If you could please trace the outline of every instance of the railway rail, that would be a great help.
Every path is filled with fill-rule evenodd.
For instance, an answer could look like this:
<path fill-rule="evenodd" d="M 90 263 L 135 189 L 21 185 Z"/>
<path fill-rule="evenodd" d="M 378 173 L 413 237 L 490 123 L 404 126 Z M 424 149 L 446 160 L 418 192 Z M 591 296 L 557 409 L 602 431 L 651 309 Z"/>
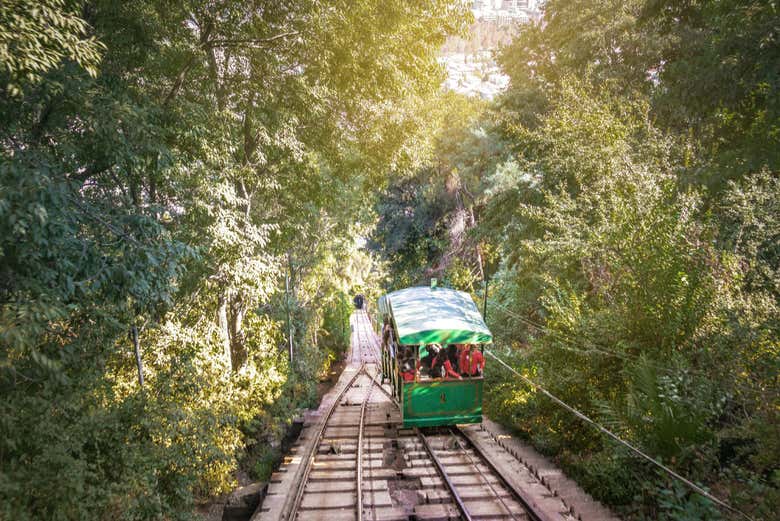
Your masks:
<path fill-rule="evenodd" d="M 272 477 L 267 496 L 251 521 L 328 520 L 387 521 L 494 520 L 575 521 L 570 509 L 529 470 L 476 425 L 453 429 L 420 430 L 403 428 L 397 408 L 381 380 L 379 345 L 365 311 L 354 312 L 351 322 L 352 338 L 347 367 L 315 415 L 310 418 L 285 464 Z"/>

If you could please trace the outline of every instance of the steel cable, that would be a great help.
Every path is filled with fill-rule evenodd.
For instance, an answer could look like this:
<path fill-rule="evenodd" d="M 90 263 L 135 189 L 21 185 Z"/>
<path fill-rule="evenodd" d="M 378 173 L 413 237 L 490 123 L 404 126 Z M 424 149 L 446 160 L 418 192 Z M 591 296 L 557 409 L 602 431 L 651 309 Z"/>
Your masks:
<path fill-rule="evenodd" d="M 527 384 L 579 418 L 597 429 L 645 460 L 651 463 L 687 486 L 692 490 L 720 506 L 732 512 L 740 515 L 750 521 L 754 521 L 749 515 L 714 496 L 702 488 L 644 452 L 630 443 L 624 440 L 609 430 L 554 395 L 540 385 L 534 382 L 507 364 L 493 353 L 486 349 L 485 352 L 513 374 L 520 378 Z"/>

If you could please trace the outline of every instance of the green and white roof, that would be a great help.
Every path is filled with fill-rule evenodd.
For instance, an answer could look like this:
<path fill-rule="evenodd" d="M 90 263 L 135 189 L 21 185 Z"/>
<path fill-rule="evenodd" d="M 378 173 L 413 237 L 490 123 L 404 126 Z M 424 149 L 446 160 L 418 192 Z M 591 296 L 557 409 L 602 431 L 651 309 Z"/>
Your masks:
<path fill-rule="evenodd" d="M 406 345 L 441 343 L 461 343 L 482 344 L 492 342 L 492 336 L 470 295 L 465 292 L 445 288 L 413 287 L 389 293 L 380 299 L 379 307 L 381 312 L 388 309 L 396 328 L 399 344 Z"/>

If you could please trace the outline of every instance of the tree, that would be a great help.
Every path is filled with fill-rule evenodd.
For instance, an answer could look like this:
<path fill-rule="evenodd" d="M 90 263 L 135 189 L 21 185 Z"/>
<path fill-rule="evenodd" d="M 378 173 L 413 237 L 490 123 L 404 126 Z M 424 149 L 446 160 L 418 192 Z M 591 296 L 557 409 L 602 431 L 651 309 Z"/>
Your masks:
<path fill-rule="evenodd" d="M 640 94 L 651 99 L 650 109 L 659 128 L 679 137 L 681 147 L 689 150 L 682 181 L 706 186 L 714 192 L 724 189 L 727 181 L 760 172 L 763 167 L 773 171 L 778 169 L 776 132 L 778 116 L 776 101 L 777 77 L 771 73 L 777 66 L 777 41 L 773 37 L 777 6 L 770 2 L 755 1 L 677 2 L 660 1 L 604 2 L 583 1 L 550 1 L 545 4 L 545 23 L 524 30 L 501 54 L 500 61 L 513 84 L 508 101 L 519 96 L 518 102 L 556 90 L 567 76 L 586 76 L 593 82 L 616 93 Z"/>
<path fill-rule="evenodd" d="M 378 207 L 380 218 L 376 236 L 398 284 L 413 283 L 428 275 L 425 270 L 469 286 L 455 255 L 467 257 L 456 245 L 477 244 L 496 260 L 488 301 L 488 322 L 505 356 L 535 381 L 628 440 L 755 517 L 771 519 L 779 487 L 772 470 L 778 460 L 776 411 L 778 346 L 776 218 L 777 139 L 776 80 L 776 6 L 770 2 L 596 2 L 547 1 L 543 23 L 527 26 L 497 55 L 510 87 L 478 117 L 453 126 L 443 118 L 427 165 L 396 181 Z M 614 506 L 629 519 L 715 519 L 731 515 L 638 462 L 567 411 L 497 371 L 489 373 L 493 391 L 486 399 L 486 413 L 507 423 L 553 457 L 593 495 Z M 458 194 L 473 194 L 474 225 L 463 244 L 452 240 L 452 217 L 469 206 L 458 204 Z"/>
<path fill-rule="evenodd" d="M 420 122 L 392 108 L 421 102 L 438 87 L 437 47 L 466 23 L 465 8 L 448 3 L 309 1 L 300 2 L 94 1 L 5 2 L 0 9 L 0 55 L 14 57 L 3 64 L 0 143 L 0 319 L 2 407 L 0 411 L 0 517 L 77 519 L 106 517 L 120 510 L 128 518 L 188 518 L 194 498 L 228 490 L 241 455 L 279 437 L 291 416 L 312 397 L 316 378 L 339 345 L 320 340 L 344 331 L 346 281 L 330 271 L 365 254 L 345 246 L 345 237 L 365 222 L 359 211 L 373 182 L 384 178 L 387 163 L 409 161 L 409 140 Z M 130 332 L 137 332 L 145 374 L 145 389 L 138 389 Z M 293 298 L 283 302 L 285 273 L 292 282 Z M 287 359 L 288 340 L 299 355 L 294 366 Z M 282 325 L 287 311 L 291 312 L 294 336 Z"/>

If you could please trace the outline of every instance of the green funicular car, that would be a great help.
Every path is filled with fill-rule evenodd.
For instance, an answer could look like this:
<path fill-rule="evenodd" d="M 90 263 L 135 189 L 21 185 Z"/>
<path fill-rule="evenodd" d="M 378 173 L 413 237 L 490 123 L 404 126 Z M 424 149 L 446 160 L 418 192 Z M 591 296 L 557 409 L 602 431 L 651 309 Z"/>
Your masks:
<path fill-rule="evenodd" d="M 404 427 L 419 427 L 482 422 L 483 372 L 484 367 L 483 346 L 492 342 L 492 336 L 470 295 L 464 292 L 446 288 L 412 287 L 387 294 L 380 298 L 378 304 L 379 322 L 382 327 L 382 378 L 391 384 L 393 396 L 399 405 Z M 445 350 L 450 356 L 446 373 L 441 370 L 442 362 L 433 355 L 439 350 Z"/>

